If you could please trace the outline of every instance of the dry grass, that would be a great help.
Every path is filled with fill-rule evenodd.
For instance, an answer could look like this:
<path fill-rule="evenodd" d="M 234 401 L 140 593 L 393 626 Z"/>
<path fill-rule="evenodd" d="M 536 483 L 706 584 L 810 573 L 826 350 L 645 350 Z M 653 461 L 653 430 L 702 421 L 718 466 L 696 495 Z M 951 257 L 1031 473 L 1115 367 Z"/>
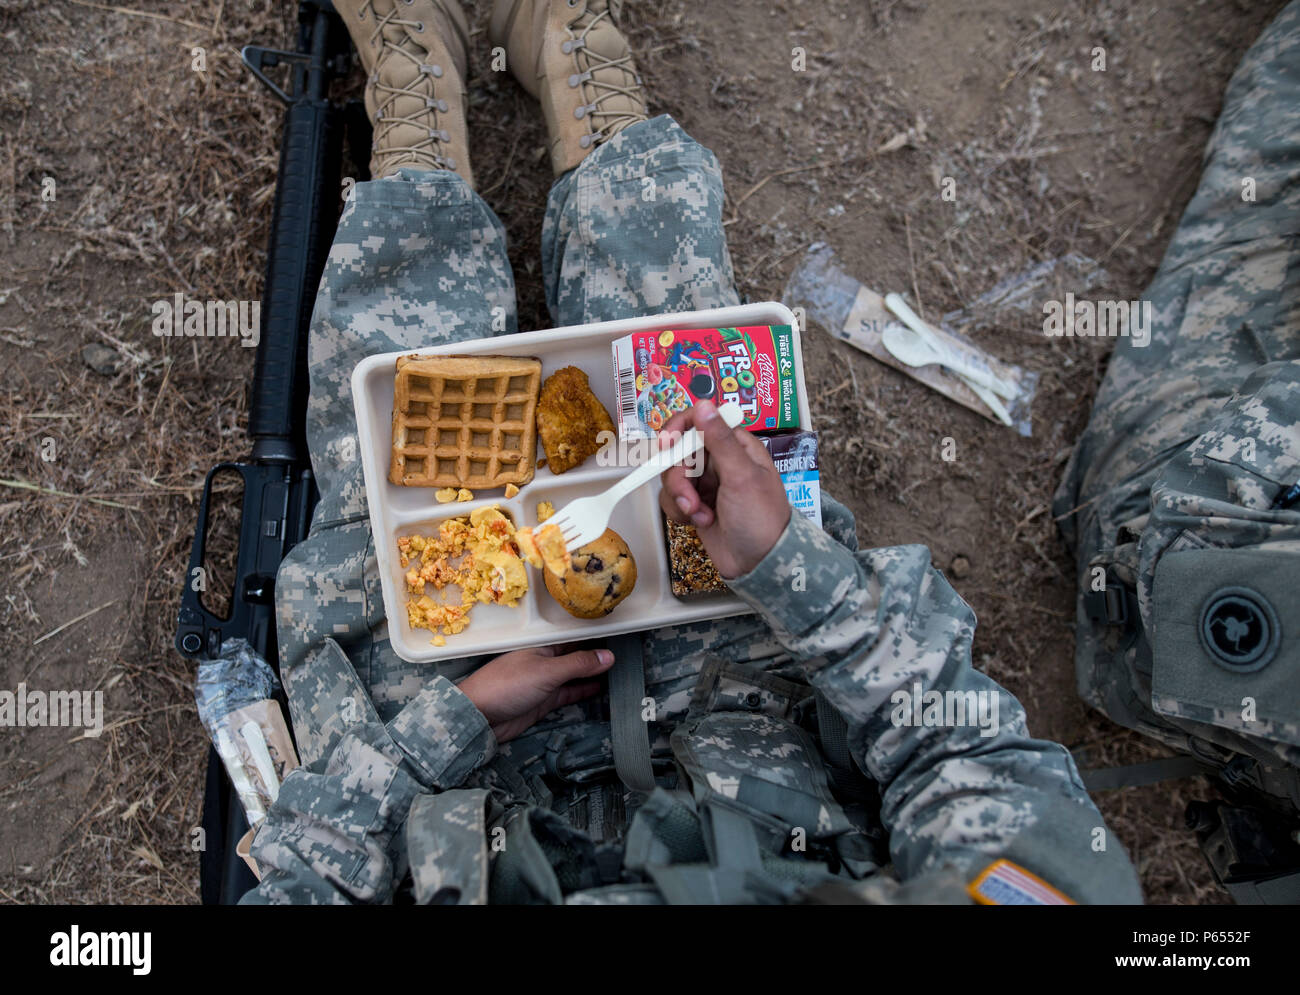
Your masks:
<path fill-rule="evenodd" d="M 0 487 L 0 568 L 7 579 L 0 614 L 10 658 L 37 662 L 32 633 L 43 633 L 114 594 L 115 605 L 43 644 L 55 661 L 40 674 L 107 691 L 106 731 L 99 743 L 50 744 L 53 751 L 79 751 L 90 768 L 84 801 L 65 822 L 49 866 L 37 874 L 6 867 L 4 888 L 11 900 L 29 902 L 191 902 L 197 900 L 197 865 L 187 845 L 199 818 L 206 742 L 193 710 L 190 667 L 171 646 L 202 476 L 214 461 L 243 455 L 252 352 L 229 341 L 167 340 L 150 335 L 148 302 L 179 291 L 203 299 L 257 299 L 277 160 L 278 110 L 237 60 L 240 44 L 286 40 L 289 26 L 274 5 L 208 5 L 203 28 L 87 7 L 57 6 L 36 16 L 22 3 L 0 7 L 0 27 L 19 54 L 1 82 L 0 104 L 9 122 L 0 152 L 0 219 L 10 275 L 3 350 L 10 373 L 0 399 L 6 477 L 46 488 L 41 494 Z M 43 797 L 37 762 L 10 752 L 0 802 Z M 126 553 L 114 566 L 127 585 L 88 591 L 65 582 L 108 549 Z M 120 356 L 120 372 L 107 378 L 82 363 L 80 348 L 91 341 L 108 345 Z M 38 613 L 29 592 L 51 577 L 66 594 Z M 56 200 L 44 208 L 33 194 L 46 174 L 56 178 Z M 206 48 L 207 73 L 191 71 L 191 47 Z M 38 443 L 52 438 L 57 458 L 43 461 Z M 92 644 L 78 668 L 80 638 Z M 180 17 L 189 5 L 170 5 Z"/>

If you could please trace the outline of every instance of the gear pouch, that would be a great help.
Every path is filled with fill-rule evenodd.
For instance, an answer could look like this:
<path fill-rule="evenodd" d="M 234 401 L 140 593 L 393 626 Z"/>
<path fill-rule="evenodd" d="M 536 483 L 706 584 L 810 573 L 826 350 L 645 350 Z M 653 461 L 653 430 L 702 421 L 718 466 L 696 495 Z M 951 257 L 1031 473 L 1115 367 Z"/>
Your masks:
<path fill-rule="evenodd" d="M 808 839 L 827 839 L 852 829 L 844 810 L 832 796 L 824 763 L 814 737 L 791 719 L 802 701 L 811 697 L 812 689 L 748 667 L 715 659 L 704 665 L 688 717 L 672 734 L 672 749 L 678 762 L 689 777 L 697 803 L 717 792 L 751 814 L 763 837 L 777 849 L 786 844 L 791 830 L 801 829 Z"/>
<path fill-rule="evenodd" d="M 1300 746 L 1300 619 L 1296 611 L 1300 579 L 1300 552 L 1268 549 L 1264 547 L 1192 549 L 1165 553 L 1156 566 L 1153 589 L 1154 607 L 1152 705 L 1157 714 L 1208 724 L 1264 740 Z"/>

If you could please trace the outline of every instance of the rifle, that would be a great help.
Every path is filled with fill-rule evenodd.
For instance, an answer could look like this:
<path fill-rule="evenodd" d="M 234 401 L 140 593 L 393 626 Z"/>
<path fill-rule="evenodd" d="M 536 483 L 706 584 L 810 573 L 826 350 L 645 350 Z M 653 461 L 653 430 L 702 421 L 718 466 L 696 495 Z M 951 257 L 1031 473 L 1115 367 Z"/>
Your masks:
<path fill-rule="evenodd" d="M 351 69 L 350 40 L 329 0 L 299 0 L 296 52 L 247 46 L 240 53 L 245 64 L 286 108 L 267 262 L 248 428 L 253 450 L 248 460 L 214 465 L 205 479 L 174 642 L 182 655 L 199 661 L 217 656 L 224 639 L 242 637 L 278 670 L 273 583 L 282 559 L 307 533 L 317 496 L 305 439 L 305 416 L 308 390 L 307 337 L 315 296 L 336 226 L 344 132 L 365 115 L 353 101 L 346 109 L 329 100 L 329 83 Z M 199 866 L 204 904 L 234 902 L 257 882 L 235 853 L 235 844 L 249 826 L 214 747 L 209 753 L 203 820 L 204 845 Z M 216 616 L 202 602 L 204 565 L 213 480 L 220 473 L 239 473 L 243 483 L 239 543 L 229 617 Z M 288 93 L 269 78 L 264 70 L 284 64 L 291 68 Z"/>

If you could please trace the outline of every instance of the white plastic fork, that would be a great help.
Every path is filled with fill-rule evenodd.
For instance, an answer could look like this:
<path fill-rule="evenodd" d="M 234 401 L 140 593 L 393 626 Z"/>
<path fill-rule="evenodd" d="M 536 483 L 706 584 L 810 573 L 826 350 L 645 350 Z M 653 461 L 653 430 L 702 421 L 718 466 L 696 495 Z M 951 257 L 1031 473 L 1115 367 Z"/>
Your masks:
<path fill-rule="evenodd" d="M 664 470 L 681 462 L 704 447 L 703 437 L 695 428 L 687 430 L 678 441 L 668 448 L 659 452 L 602 493 L 572 501 L 561 511 L 545 521 L 544 525 L 556 524 L 560 529 L 569 552 L 573 552 L 600 537 L 607 528 L 614 509 L 623 498 L 658 475 Z M 729 402 L 717 408 L 727 427 L 734 428 L 742 422 L 743 414 L 737 402 Z"/>

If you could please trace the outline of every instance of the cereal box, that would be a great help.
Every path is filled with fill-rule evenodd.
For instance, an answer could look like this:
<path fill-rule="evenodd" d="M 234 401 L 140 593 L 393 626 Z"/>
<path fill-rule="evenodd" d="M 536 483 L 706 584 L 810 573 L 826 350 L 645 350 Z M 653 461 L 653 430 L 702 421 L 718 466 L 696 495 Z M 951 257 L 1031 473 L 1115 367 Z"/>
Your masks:
<path fill-rule="evenodd" d="M 653 436 L 673 414 L 705 399 L 718 404 L 736 401 L 744 414 L 742 427 L 758 433 L 798 427 L 794 335 L 790 326 L 749 326 L 734 328 L 678 329 L 632 334 L 613 342 L 613 363 L 617 386 L 620 437 Z"/>

